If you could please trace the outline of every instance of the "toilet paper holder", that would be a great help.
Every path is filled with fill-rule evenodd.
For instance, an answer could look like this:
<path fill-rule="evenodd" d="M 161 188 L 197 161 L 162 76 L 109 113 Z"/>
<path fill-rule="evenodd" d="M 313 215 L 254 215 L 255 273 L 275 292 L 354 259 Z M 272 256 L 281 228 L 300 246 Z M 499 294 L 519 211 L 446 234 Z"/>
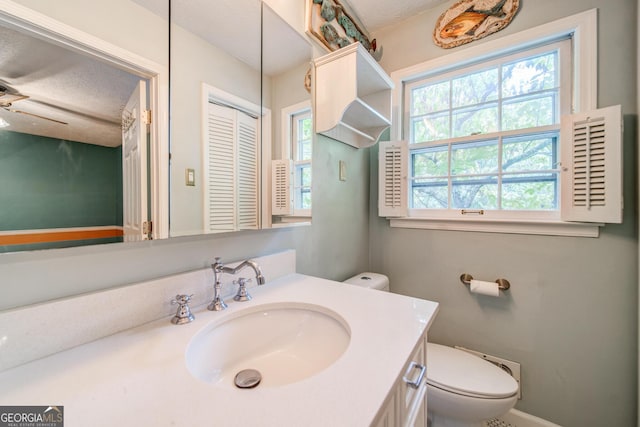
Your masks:
<path fill-rule="evenodd" d="M 499 289 L 505 291 L 509 289 L 510 288 L 510 284 L 508 280 L 504 279 L 498 279 L 494 281 L 499 284 L 498 285 Z M 468 285 L 470 285 L 471 280 L 473 280 L 473 276 L 470 275 L 470 274 L 464 273 L 460 276 L 460 280 L 463 284 Z"/>

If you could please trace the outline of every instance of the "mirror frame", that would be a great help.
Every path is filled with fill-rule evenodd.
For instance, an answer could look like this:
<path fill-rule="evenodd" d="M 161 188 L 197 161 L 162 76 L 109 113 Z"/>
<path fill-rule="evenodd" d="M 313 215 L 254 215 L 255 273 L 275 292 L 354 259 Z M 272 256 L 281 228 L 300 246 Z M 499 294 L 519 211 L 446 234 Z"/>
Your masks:
<path fill-rule="evenodd" d="M 0 0 L 0 21 L 20 30 L 45 40 L 99 60 L 149 81 L 149 105 L 152 112 L 152 122 L 150 126 L 150 134 L 151 144 L 149 153 L 150 161 L 150 184 L 149 192 L 151 200 L 150 218 L 153 222 L 152 239 L 168 238 L 169 224 L 168 212 L 169 200 L 168 170 L 169 158 L 169 126 L 168 122 L 169 92 L 169 85 L 168 67 L 155 62 L 49 17 L 41 13 L 8 0 Z"/>

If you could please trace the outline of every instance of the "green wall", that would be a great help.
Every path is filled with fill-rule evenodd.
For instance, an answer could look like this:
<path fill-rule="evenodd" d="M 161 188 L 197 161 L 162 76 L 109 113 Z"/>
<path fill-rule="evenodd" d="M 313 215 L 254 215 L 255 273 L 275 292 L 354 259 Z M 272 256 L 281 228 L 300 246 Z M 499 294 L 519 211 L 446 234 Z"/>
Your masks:
<path fill-rule="evenodd" d="M 121 148 L 111 148 L 7 131 L 0 131 L 0 216 L 0 231 L 78 227 L 122 225 L 122 173 Z"/>
<path fill-rule="evenodd" d="M 372 149 L 370 240 L 370 268 L 390 276 L 391 291 L 440 302 L 440 311 L 430 331 L 429 340 L 448 345 L 459 345 L 522 363 L 522 398 L 515 408 L 567 427 L 636 426 L 637 399 L 638 283 L 637 262 L 638 258 L 636 166 L 637 120 L 636 87 L 637 81 L 635 32 L 638 26 L 635 0 L 539 0 L 534 2 L 521 2 L 521 9 L 507 29 L 486 38 L 452 50 L 440 49 L 431 42 L 431 32 L 439 16 L 454 0 L 373 35 L 384 44 L 383 66 L 388 73 L 453 52 L 470 51 L 488 40 L 505 37 L 523 30 L 598 7 L 598 107 L 621 104 L 624 115 L 624 193 L 625 211 L 623 225 L 608 224 L 600 229 L 600 238 L 545 236 L 390 228 L 388 220 L 377 217 L 377 158 Z M 512 288 L 499 299 L 472 294 L 458 279 L 463 272 L 482 280 L 509 279 Z"/>

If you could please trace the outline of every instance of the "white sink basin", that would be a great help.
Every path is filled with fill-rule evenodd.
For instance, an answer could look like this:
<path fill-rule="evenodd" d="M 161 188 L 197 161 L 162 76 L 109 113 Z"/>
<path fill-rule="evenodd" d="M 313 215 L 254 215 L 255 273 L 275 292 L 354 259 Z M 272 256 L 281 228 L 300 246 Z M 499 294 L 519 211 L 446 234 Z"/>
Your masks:
<path fill-rule="evenodd" d="M 246 369 L 255 369 L 261 373 L 262 379 L 258 388 L 280 386 L 299 381 L 319 373 L 331 365 L 344 353 L 350 342 L 350 332 L 347 324 L 338 314 L 320 306 L 308 304 L 284 303 L 282 304 L 267 304 L 253 307 L 230 314 L 220 321 L 206 326 L 193 337 L 187 348 L 186 357 L 187 366 L 191 374 L 203 381 L 223 386 L 234 387 L 234 379 L 237 373 Z"/>

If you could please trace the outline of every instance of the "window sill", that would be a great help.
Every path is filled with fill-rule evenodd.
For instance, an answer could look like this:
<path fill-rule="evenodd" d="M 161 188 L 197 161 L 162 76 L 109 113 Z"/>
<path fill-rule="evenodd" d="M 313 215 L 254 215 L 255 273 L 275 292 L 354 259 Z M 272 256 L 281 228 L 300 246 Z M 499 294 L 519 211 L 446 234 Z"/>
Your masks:
<path fill-rule="evenodd" d="M 468 231 L 495 233 L 522 234 L 558 236 L 585 237 L 597 238 L 599 234 L 599 227 L 605 224 L 595 223 L 584 223 L 542 220 L 535 221 L 517 220 L 504 220 L 430 219 L 405 217 L 407 218 L 389 218 L 391 227 L 396 228 L 426 229 L 435 230 Z"/>
<path fill-rule="evenodd" d="M 270 228 L 284 228 L 302 226 L 307 226 L 311 225 L 311 220 L 312 220 L 311 216 L 279 216 L 279 222 L 273 222 Z"/>

